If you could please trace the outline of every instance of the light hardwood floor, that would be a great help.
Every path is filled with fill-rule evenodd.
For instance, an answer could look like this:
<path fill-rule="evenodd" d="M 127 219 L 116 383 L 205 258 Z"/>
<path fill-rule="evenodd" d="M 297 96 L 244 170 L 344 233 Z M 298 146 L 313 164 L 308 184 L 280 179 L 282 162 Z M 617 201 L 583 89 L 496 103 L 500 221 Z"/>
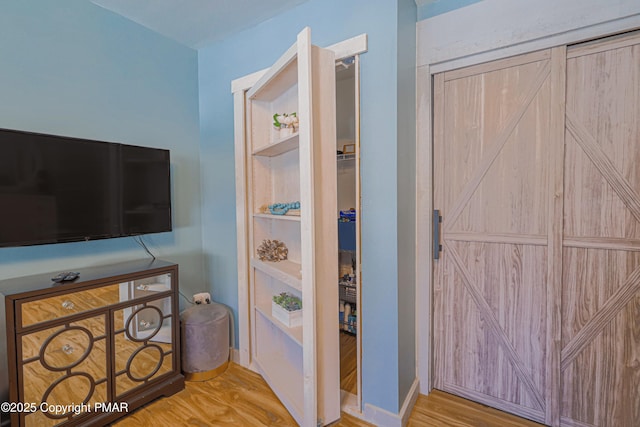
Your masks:
<path fill-rule="evenodd" d="M 357 394 L 357 371 L 356 336 L 344 332 L 340 332 L 340 388 L 353 394 Z"/>
<path fill-rule="evenodd" d="M 455 427 L 541 427 L 542 425 L 471 401 L 443 392 L 435 390 L 427 396 L 419 395 L 410 417 L 407 427 L 441 427 L 448 426 Z"/>
<path fill-rule="evenodd" d="M 295 422 L 265 382 L 260 375 L 231 363 L 226 372 L 208 382 L 187 382 L 185 390 L 170 397 L 157 400 L 141 408 L 115 424 L 119 427 L 136 426 L 245 426 L 296 426 Z M 408 426 L 417 427 L 453 426 L 457 427 L 478 426 L 532 427 L 541 425 L 437 391 L 427 396 L 420 395 L 411 415 Z M 367 427 L 372 425 L 343 413 L 341 420 L 334 424 L 335 427 Z"/>

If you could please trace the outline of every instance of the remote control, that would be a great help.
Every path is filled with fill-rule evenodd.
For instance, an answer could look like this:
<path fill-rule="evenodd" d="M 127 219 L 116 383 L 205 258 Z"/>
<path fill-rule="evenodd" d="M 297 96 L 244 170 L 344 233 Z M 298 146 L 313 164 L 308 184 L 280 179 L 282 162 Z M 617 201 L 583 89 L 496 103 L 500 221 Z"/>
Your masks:
<path fill-rule="evenodd" d="M 81 273 L 75 272 L 63 272 L 51 278 L 51 280 L 58 283 L 61 282 L 72 281 L 78 278 L 80 274 Z"/>

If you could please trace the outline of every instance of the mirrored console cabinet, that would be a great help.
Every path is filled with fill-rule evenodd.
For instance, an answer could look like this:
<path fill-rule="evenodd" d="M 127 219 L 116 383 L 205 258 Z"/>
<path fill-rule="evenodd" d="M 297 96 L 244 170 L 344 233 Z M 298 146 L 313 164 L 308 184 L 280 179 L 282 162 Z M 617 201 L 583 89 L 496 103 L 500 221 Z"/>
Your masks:
<path fill-rule="evenodd" d="M 94 268 L 80 269 L 80 277 L 72 282 L 57 284 L 50 279 L 55 273 L 0 281 L 5 298 L 9 401 L 19 404 L 11 415 L 11 426 L 104 425 L 131 412 L 136 408 L 160 396 L 172 395 L 184 388 L 184 379 L 180 372 L 180 355 L 178 289 L 178 266 L 169 262 L 144 260 Z"/>

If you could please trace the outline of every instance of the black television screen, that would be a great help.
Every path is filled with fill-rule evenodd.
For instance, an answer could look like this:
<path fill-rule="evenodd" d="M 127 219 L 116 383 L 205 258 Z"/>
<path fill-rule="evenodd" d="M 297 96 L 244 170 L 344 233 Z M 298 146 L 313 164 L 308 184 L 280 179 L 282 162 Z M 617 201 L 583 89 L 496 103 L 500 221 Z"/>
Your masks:
<path fill-rule="evenodd" d="M 0 247 L 34 245 L 128 236 L 149 233 L 171 231 L 170 155 L 168 150 L 0 129 Z"/>

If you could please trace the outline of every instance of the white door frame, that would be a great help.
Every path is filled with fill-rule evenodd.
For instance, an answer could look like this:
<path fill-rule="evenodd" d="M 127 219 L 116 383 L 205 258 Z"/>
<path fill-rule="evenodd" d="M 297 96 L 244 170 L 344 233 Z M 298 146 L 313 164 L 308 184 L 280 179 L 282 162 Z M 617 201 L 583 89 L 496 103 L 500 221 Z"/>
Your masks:
<path fill-rule="evenodd" d="M 640 2 L 636 0 L 609 0 L 604 3 L 600 0 L 538 0 L 534 1 L 485 0 L 417 23 L 417 84 L 416 209 L 417 229 L 416 296 L 416 332 L 418 371 L 421 394 L 428 394 L 432 387 L 432 312 L 431 307 L 433 258 L 432 237 L 433 184 L 432 157 L 433 144 L 432 135 L 432 76 L 437 73 L 542 49 L 574 43 L 640 28 Z"/>

